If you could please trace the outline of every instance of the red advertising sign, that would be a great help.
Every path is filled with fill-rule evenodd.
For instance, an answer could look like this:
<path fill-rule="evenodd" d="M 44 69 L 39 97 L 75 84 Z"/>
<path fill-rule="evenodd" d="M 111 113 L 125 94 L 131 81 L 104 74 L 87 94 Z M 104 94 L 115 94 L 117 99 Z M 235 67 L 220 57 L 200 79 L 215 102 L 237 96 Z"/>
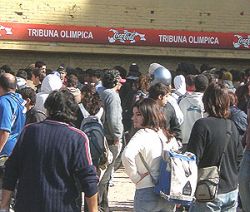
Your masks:
<path fill-rule="evenodd" d="M 145 29 L 130 29 L 106 27 L 86 27 L 82 26 L 60 25 L 33 24 L 13 23 L 4 23 L 0 22 L 0 40 L 25 41 L 50 42 L 63 42 L 72 43 L 95 44 L 120 45 L 141 46 L 177 47 L 190 48 L 202 48 L 225 49 L 250 49 L 250 33 L 240 33 L 206 32 L 187 31 L 175 30 L 167 30 Z"/>

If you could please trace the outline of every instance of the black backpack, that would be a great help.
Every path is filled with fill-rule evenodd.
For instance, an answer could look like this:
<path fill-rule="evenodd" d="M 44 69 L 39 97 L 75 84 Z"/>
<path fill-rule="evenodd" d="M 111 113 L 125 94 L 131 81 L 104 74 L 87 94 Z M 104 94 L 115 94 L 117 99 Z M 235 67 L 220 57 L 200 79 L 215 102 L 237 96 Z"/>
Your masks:
<path fill-rule="evenodd" d="M 88 136 L 90 149 L 91 154 L 93 163 L 96 167 L 98 167 L 104 163 L 106 162 L 105 155 L 105 149 L 104 142 L 105 140 L 104 131 L 103 127 L 101 123 L 99 123 L 98 118 L 97 118 L 93 116 L 90 116 L 83 120 L 83 121 L 80 129 Z"/>

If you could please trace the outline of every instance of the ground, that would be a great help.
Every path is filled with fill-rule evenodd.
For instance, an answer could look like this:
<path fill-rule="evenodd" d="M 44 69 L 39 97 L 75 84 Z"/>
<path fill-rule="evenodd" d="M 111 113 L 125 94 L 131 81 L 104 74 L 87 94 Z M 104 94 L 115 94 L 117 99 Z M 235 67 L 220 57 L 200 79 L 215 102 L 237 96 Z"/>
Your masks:
<path fill-rule="evenodd" d="M 109 199 L 111 210 L 116 212 L 133 211 L 133 199 L 135 190 L 135 186 L 134 185 L 125 173 L 123 168 L 121 168 L 115 172 L 114 178 L 113 183 L 114 181 L 114 187 L 110 187 L 109 194 Z"/>

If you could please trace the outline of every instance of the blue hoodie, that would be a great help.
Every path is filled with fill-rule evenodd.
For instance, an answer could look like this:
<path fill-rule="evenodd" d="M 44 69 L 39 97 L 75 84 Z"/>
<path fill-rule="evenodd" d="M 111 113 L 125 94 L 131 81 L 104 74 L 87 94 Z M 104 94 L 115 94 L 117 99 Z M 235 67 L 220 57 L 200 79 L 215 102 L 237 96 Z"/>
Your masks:
<path fill-rule="evenodd" d="M 240 135 L 242 136 L 245 132 L 247 128 L 248 124 L 247 119 L 247 115 L 246 113 L 235 106 L 231 106 L 230 109 L 230 118 L 235 124 L 238 130 Z"/>

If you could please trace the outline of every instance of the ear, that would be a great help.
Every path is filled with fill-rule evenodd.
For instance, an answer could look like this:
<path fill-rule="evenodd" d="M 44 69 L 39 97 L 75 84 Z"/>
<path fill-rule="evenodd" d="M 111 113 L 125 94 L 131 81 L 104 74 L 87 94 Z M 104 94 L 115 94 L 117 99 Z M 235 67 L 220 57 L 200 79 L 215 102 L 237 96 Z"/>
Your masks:
<path fill-rule="evenodd" d="M 26 101 L 26 104 L 25 105 L 29 106 L 31 104 L 31 100 L 32 99 L 28 98 L 24 101 Z"/>
<path fill-rule="evenodd" d="M 118 86 L 118 80 L 116 78 L 114 81 L 114 88 L 117 84 Z"/>
<path fill-rule="evenodd" d="M 163 100 L 163 95 L 160 94 L 158 97 L 158 100 Z"/>

